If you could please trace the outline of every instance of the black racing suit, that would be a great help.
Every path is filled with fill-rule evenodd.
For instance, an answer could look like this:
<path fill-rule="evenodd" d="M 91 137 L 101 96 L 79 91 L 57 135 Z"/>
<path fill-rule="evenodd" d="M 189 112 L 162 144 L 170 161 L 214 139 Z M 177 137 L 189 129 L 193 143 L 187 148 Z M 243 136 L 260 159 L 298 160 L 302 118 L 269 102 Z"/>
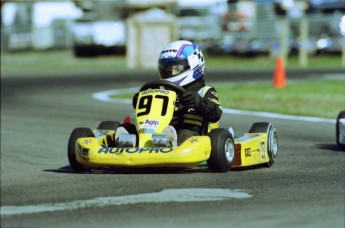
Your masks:
<path fill-rule="evenodd" d="M 174 116 L 170 124 L 175 127 L 175 128 L 178 133 L 178 146 L 190 137 L 207 133 L 209 123 L 215 123 L 219 121 L 221 117 L 222 113 L 221 107 L 218 98 L 215 88 L 205 85 L 205 80 L 202 78 L 184 87 L 187 91 L 196 92 L 202 98 L 198 105 L 194 108 L 184 109 L 175 111 Z"/>

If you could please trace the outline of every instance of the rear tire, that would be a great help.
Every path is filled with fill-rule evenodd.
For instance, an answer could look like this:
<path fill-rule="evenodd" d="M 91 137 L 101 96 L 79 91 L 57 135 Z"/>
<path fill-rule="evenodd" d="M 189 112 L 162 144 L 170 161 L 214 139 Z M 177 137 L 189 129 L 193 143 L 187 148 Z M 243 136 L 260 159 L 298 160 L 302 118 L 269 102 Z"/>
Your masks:
<path fill-rule="evenodd" d="M 267 135 L 267 140 L 266 142 L 268 155 L 269 157 L 269 162 L 265 164 L 269 167 L 271 167 L 275 162 L 277 157 L 278 149 L 278 139 L 277 132 L 275 128 L 272 123 L 264 122 L 255 122 L 251 127 L 249 131 L 249 133 L 266 133 Z"/>
<path fill-rule="evenodd" d="M 211 172 L 221 172 L 225 173 L 229 171 L 231 168 L 233 160 L 234 160 L 235 152 L 234 140 L 232 136 L 228 130 L 221 128 L 217 128 L 219 129 L 213 129 L 209 134 L 209 135 L 211 142 L 211 152 L 210 157 L 207 161 L 208 166 Z"/>
<path fill-rule="evenodd" d="M 341 119 L 345 118 L 345 111 L 343 111 L 339 113 L 337 117 L 336 124 L 336 139 L 337 145 L 343 148 L 345 148 L 345 144 L 343 144 L 339 141 L 340 131 L 340 119 Z"/>
<path fill-rule="evenodd" d="M 73 130 L 70 136 L 68 144 L 68 159 L 71 167 L 75 172 L 79 173 L 88 171 L 88 168 L 82 164 L 77 161 L 76 156 L 76 150 L 75 152 L 76 147 L 76 143 L 77 139 L 87 137 L 94 137 L 94 135 L 91 129 L 89 128 L 77 128 Z"/>
<path fill-rule="evenodd" d="M 120 125 L 121 124 L 117 121 L 102 121 L 97 128 L 99 130 L 112 130 L 116 131 L 116 130 Z"/>

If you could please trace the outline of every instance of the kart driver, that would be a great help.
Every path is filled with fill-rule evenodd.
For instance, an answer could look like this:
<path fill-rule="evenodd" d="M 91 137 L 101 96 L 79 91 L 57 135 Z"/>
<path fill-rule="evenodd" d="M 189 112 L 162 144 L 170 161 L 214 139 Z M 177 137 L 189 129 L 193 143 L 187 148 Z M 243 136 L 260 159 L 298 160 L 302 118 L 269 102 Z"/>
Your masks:
<path fill-rule="evenodd" d="M 170 43 L 164 47 L 160 54 L 158 62 L 158 67 L 160 78 L 161 79 L 169 81 L 179 85 L 189 91 L 179 98 L 179 103 L 183 105 L 183 110 L 175 111 L 174 116 L 170 124 L 174 127 L 177 133 L 177 145 L 181 144 L 190 137 L 200 135 L 208 130 L 208 123 L 214 123 L 218 122 L 222 114 L 220 103 L 219 103 L 216 91 L 213 87 L 207 86 L 204 79 L 205 64 L 203 54 L 197 45 L 189 41 L 183 40 Z M 135 107 L 137 102 L 138 94 L 133 97 L 133 106 Z"/>
<path fill-rule="evenodd" d="M 184 111 L 175 113 L 171 125 L 174 126 L 177 132 L 177 144 L 179 145 L 191 136 L 200 135 L 208 125 L 209 122 L 215 123 L 221 118 L 222 112 L 218 99 L 216 91 L 213 87 L 207 86 L 204 79 L 205 63 L 203 54 L 197 45 L 189 41 L 182 40 L 173 42 L 165 46 L 161 52 L 158 62 L 158 66 L 160 78 L 177 84 L 185 88 L 188 92 L 179 98 L 179 102 L 183 105 Z"/>

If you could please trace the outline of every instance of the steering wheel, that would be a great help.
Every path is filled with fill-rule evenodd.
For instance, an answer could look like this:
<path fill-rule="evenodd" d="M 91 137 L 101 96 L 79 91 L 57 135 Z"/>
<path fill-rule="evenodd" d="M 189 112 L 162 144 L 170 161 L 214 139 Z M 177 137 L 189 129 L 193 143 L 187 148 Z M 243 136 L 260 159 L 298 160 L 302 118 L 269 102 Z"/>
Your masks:
<path fill-rule="evenodd" d="M 187 91 L 187 90 L 180 86 L 172 82 L 164 80 L 153 80 L 155 81 L 150 81 L 146 83 L 140 88 L 139 92 L 152 88 L 158 88 L 161 86 L 167 87 L 169 89 L 176 92 L 178 94 L 182 95 L 188 92 Z"/>

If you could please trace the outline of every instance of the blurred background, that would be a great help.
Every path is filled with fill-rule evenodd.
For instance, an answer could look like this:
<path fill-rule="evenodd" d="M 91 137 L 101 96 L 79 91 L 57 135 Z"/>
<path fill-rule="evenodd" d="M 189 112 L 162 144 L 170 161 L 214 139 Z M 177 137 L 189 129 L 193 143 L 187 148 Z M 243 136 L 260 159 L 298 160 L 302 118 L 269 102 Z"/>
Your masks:
<path fill-rule="evenodd" d="M 263 56 L 269 58 L 283 57 L 286 61 L 290 56 L 298 56 L 299 66 L 308 66 L 308 59 L 312 56 L 329 55 L 341 57 L 340 66 L 345 66 L 345 0 L 310 0 L 306 1 L 290 0 L 176 0 L 113 0 L 111 1 L 1 1 L 1 54 L 34 51 L 41 51 L 64 50 L 72 53 L 75 58 L 91 58 L 104 55 L 115 55 L 125 57 L 127 68 L 145 68 L 156 67 L 156 61 L 161 48 L 168 42 L 178 39 L 184 39 L 196 42 L 207 56 L 239 56 L 244 57 Z"/>

